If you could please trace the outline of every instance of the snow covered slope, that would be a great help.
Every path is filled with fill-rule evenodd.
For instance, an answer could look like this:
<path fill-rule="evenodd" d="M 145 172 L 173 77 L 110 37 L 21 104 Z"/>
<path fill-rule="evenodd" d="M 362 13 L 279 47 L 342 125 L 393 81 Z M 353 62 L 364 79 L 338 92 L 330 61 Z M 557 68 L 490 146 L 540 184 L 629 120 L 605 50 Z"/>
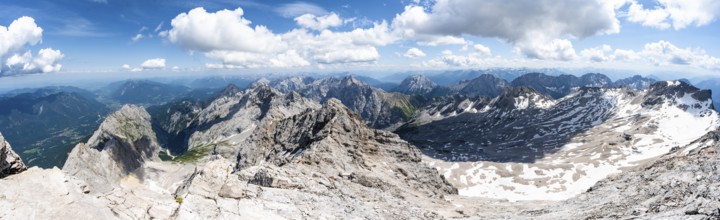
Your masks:
<path fill-rule="evenodd" d="M 584 192 L 598 181 L 623 170 L 652 160 L 671 151 L 675 151 L 718 127 L 718 113 L 713 109 L 709 91 L 701 90 L 679 81 L 657 82 L 644 91 L 633 91 L 622 89 L 584 88 L 561 99 L 556 104 L 543 108 L 524 109 L 521 101 L 510 108 L 488 107 L 485 111 L 477 113 L 465 112 L 452 117 L 447 116 L 436 121 L 414 124 L 398 131 L 402 137 L 416 144 L 429 156 L 425 159 L 458 188 L 461 195 L 513 200 L 563 200 Z M 423 129 L 436 129 L 435 133 L 428 135 Z"/>

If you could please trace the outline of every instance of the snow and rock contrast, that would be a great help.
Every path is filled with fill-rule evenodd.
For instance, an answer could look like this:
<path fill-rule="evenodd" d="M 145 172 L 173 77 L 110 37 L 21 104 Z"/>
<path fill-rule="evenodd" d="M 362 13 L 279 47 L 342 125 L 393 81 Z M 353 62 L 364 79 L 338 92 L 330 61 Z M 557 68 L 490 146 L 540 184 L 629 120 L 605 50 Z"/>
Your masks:
<path fill-rule="evenodd" d="M 619 173 L 625 168 L 636 166 L 686 145 L 718 127 L 718 113 L 713 109 L 709 91 L 700 90 L 680 81 L 657 82 L 647 90 L 634 92 L 622 89 L 584 88 L 559 100 L 547 109 L 537 108 L 524 110 L 516 105 L 512 108 L 499 108 L 495 105 L 480 113 L 465 113 L 420 125 L 409 125 L 398 130 L 403 138 L 419 146 L 428 156 L 429 163 L 436 168 L 458 188 L 461 195 L 513 200 L 563 200 L 578 195 L 609 175 Z"/>
<path fill-rule="evenodd" d="M 720 132 L 712 131 L 695 141 L 653 161 L 617 175 L 613 175 L 591 187 L 586 192 L 568 200 L 533 210 L 519 210 L 515 213 L 509 214 L 503 218 L 563 219 L 633 218 L 644 219 L 720 219 L 720 194 L 717 190 L 720 186 L 718 165 L 720 167 Z"/>
<path fill-rule="evenodd" d="M 10 145 L 4 138 L 0 133 L 0 178 L 10 175 L 19 173 L 27 169 L 27 168 L 21 159 L 12 149 Z"/>

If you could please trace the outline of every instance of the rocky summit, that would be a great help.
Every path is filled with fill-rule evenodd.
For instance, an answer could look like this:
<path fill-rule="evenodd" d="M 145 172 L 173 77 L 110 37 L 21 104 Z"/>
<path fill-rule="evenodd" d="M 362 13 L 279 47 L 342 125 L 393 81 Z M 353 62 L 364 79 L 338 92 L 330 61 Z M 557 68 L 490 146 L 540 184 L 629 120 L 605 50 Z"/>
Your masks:
<path fill-rule="evenodd" d="M 21 159 L 13 150 L 8 142 L 4 138 L 0 133 L 0 178 L 10 175 L 19 173 L 27 169 L 27 168 Z"/>

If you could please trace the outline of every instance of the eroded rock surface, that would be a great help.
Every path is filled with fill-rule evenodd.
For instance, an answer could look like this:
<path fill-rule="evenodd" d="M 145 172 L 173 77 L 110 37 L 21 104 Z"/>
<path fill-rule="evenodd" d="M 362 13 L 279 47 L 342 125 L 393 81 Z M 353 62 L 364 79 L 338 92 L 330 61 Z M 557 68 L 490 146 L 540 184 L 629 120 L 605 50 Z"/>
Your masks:
<path fill-rule="evenodd" d="M 12 149 L 10 145 L 4 138 L 0 133 L 0 178 L 19 173 L 27 169 L 27 168 L 21 159 Z"/>

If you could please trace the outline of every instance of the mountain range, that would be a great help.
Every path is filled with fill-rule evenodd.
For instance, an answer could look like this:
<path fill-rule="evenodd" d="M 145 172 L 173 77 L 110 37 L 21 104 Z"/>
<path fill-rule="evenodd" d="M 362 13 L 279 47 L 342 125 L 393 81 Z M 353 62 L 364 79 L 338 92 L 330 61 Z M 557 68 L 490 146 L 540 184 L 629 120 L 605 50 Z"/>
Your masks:
<path fill-rule="evenodd" d="M 506 79 L 495 74 L 480 74 L 471 79 L 442 84 L 425 75 L 411 75 L 390 90 L 377 88 L 353 75 L 319 78 L 302 76 L 258 80 L 247 87 L 230 84 L 222 88 L 191 88 L 155 82 L 131 81 L 113 84 L 108 91 L 85 93 L 22 91 L 0 99 L 8 104 L 7 122 L 18 122 L 17 117 L 32 122 L 51 115 L 47 123 L 69 120 L 74 106 L 62 103 L 84 102 L 83 111 L 94 107 L 105 109 L 87 134 L 65 151 L 42 155 L 68 155 L 60 166 L 42 168 L 23 162 L 23 141 L 17 144 L 9 137 L 25 134 L 30 127 L 23 122 L 0 127 L 7 140 L 0 136 L 0 201 L 0 218 L 14 219 L 29 216 L 62 219 L 219 219 L 255 218 L 270 219 L 335 219 L 339 218 L 398 219 L 486 218 L 495 219 L 682 218 L 712 219 L 720 217 L 716 188 L 719 115 L 713 104 L 712 93 L 680 80 L 658 81 L 637 76 L 614 81 L 597 72 L 579 76 L 556 74 L 530 73 Z M 55 127 L 37 122 L 36 128 Z"/>

